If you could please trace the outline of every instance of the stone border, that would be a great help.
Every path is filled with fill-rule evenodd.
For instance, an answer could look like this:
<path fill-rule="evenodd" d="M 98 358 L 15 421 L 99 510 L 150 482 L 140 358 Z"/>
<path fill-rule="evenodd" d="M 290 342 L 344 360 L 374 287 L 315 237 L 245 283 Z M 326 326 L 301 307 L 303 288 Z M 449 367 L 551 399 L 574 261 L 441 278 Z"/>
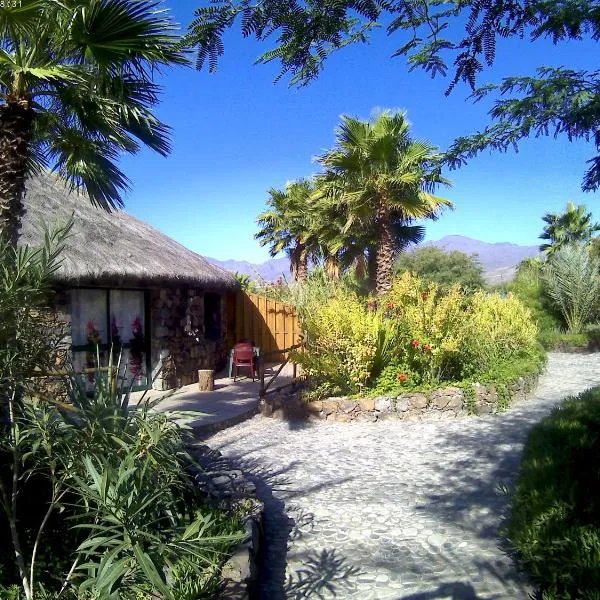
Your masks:
<path fill-rule="evenodd" d="M 571 354 L 591 354 L 595 353 L 600 352 L 600 343 L 591 341 L 586 345 L 582 346 L 578 346 L 560 343 L 556 344 L 551 350 L 553 352 L 557 352 Z"/>
<path fill-rule="evenodd" d="M 263 535 L 263 523 L 264 503 L 257 497 L 255 485 L 244 474 L 241 470 L 234 468 L 228 459 L 224 458 L 220 452 L 200 443 L 188 449 L 200 468 L 195 469 L 194 478 L 200 489 L 205 493 L 209 504 L 228 511 L 243 512 L 242 520 L 246 535 L 245 541 L 240 544 L 229 559 L 223 565 L 221 574 L 223 585 L 217 600 L 248 600 L 256 596 L 258 581 L 257 558 Z"/>
<path fill-rule="evenodd" d="M 285 417 L 304 411 L 306 417 L 322 420 L 344 422 L 373 422 L 388 419 L 430 419 L 455 418 L 470 415 L 497 414 L 514 401 L 524 400 L 530 392 L 534 390 L 539 378 L 539 373 L 533 373 L 520 378 L 505 386 L 494 384 L 485 385 L 478 383 L 471 384 L 472 395 L 464 391 L 469 387 L 449 387 L 422 392 L 409 392 L 396 396 L 383 395 L 376 397 L 352 398 L 345 396 L 305 403 L 298 392 L 287 397 L 281 395 L 270 399 L 268 409 L 263 408 L 262 413 L 268 416 Z"/>

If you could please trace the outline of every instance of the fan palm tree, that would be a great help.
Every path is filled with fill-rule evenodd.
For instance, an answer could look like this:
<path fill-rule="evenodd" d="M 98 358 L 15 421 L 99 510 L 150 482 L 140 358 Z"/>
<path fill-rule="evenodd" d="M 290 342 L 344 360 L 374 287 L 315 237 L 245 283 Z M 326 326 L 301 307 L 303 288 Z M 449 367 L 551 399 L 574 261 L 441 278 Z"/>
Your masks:
<path fill-rule="evenodd" d="M 49 166 L 59 173 L 73 189 L 84 189 L 94 204 L 109 210 L 122 205 L 121 195 L 129 183 L 115 162 L 121 152 L 136 153 L 142 143 L 165 156 L 169 151 L 168 128 L 157 119 L 152 110 L 158 100 L 158 86 L 152 81 L 153 71 L 165 65 L 187 62 L 177 49 L 176 27 L 157 0 L 72 0 L 65 2 L 54 0 L 26 0 L 0 9 L 0 231 L 9 243 L 16 244 L 19 235 L 26 179 L 33 172 Z"/>
<path fill-rule="evenodd" d="M 336 133 L 336 147 L 318 158 L 327 171 L 320 179 L 325 194 L 338 204 L 346 207 L 348 218 L 345 228 L 349 230 L 356 223 L 361 227 L 374 232 L 376 243 L 369 255 L 374 263 L 376 272 L 376 291 L 378 295 L 385 293 L 391 285 L 398 248 L 395 223 L 409 224 L 416 219 L 437 217 L 443 208 L 453 206 L 450 201 L 433 195 L 433 191 L 438 184 L 449 185 L 449 181 L 442 177 L 440 171 L 440 159 L 434 147 L 426 142 L 412 140 L 409 134 L 410 126 L 403 113 L 393 113 L 385 111 L 372 122 L 366 122 L 346 116 L 342 116 L 342 123 Z"/>
<path fill-rule="evenodd" d="M 317 230 L 315 234 L 321 246 L 321 254 L 324 259 L 325 268 L 327 272 L 336 276 L 350 268 L 354 268 L 359 279 L 367 278 L 371 291 L 375 290 L 376 264 L 376 251 L 377 241 L 375 229 L 350 218 L 346 206 L 329 201 L 327 197 L 319 196 L 317 191 L 316 202 L 314 206 L 315 216 L 313 223 Z M 400 252 L 410 245 L 421 242 L 425 232 L 422 226 L 407 223 L 397 215 L 393 215 L 393 222 L 395 251 Z"/>
<path fill-rule="evenodd" d="M 551 255 L 564 246 L 579 243 L 587 244 L 591 241 L 594 234 L 600 230 L 600 224 L 592 222 L 592 214 L 586 212 L 586 205 L 581 205 L 575 206 L 573 202 L 569 201 L 565 212 L 559 214 L 553 213 L 547 213 L 542 219 L 546 224 L 541 235 L 539 237 L 544 240 L 548 240 L 548 243 L 541 244 L 539 249 L 549 255 Z"/>
<path fill-rule="evenodd" d="M 259 214 L 257 218 L 259 230 L 255 235 L 261 246 L 269 246 L 269 252 L 271 256 L 275 256 L 281 252 L 286 252 L 290 260 L 290 268 L 294 281 L 306 280 L 308 273 L 308 260 L 318 255 L 318 246 L 311 223 L 312 213 L 310 209 L 310 198 L 314 190 L 312 182 L 304 179 L 288 184 L 285 190 L 280 190 L 273 188 L 268 191 L 267 210 Z"/>

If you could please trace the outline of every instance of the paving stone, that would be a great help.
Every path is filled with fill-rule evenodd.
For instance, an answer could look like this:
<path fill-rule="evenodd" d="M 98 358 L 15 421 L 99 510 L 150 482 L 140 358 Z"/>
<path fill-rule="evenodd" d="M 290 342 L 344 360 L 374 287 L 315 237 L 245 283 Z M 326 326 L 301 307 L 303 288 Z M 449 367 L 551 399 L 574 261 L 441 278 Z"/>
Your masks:
<path fill-rule="evenodd" d="M 600 355 L 575 355 L 553 353 L 537 389 L 529 399 L 515 404 L 504 414 L 443 420 L 388 420 L 347 423 L 319 421 L 300 426 L 259 416 L 212 436 L 206 443 L 239 462 L 241 470 L 249 474 L 265 507 L 265 555 L 261 573 L 260 599 L 281 600 L 304 597 L 298 572 L 313 586 L 310 598 L 333 598 L 330 586 L 342 600 L 375 600 L 409 598 L 493 598 L 497 600 L 524 600 L 534 591 L 524 575 L 501 550 L 500 526 L 506 511 L 506 498 L 498 493 L 498 484 L 510 485 L 518 472 L 523 444 L 532 425 L 542 419 L 563 398 L 600 384 Z M 299 587 L 293 589 L 286 577 L 286 572 Z M 380 407 L 389 410 L 383 400 Z"/>

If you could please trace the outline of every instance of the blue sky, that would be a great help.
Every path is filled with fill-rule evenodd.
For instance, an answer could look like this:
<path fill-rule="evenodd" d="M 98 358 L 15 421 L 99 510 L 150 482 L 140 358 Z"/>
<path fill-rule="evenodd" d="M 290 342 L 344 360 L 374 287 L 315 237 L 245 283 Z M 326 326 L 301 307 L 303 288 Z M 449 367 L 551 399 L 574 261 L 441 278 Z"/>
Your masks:
<path fill-rule="evenodd" d="M 269 259 L 268 252 L 254 241 L 256 215 L 263 209 L 268 187 L 283 187 L 287 181 L 311 175 L 319 170 L 312 158 L 334 145 L 334 130 L 342 113 L 366 119 L 380 108 L 407 110 L 414 137 L 425 139 L 445 150 L 457 136 L 472 133 L 486 125 L 488 104 L 471 104 L 466 86 L 459 86 L 449 98 L 443 95 L 448 82 L 442 78 L 431 79 L 421 71 L 409 73 L 402 58 L 388 58 L 403 43 L 398 35 L 387 37 L 382 31 L 375 34 L 371 44 L 346 48 L 331 57 L 319 79 L 307 88 L 289 88 L 286 81 L 273 84 L 277 66 L 253 66 L 254 60 L 268 47 L 243 38 L 237 29 L 226 35 L 225 51 L 216 74 L 185 69 L 170 70 L 160 78 L 165 90 L 157 114 L 173 128 L 173 153 L 165 159 L 147 150 L 120 163 L 133 185 L 124 199 L 127 210 L 197 252 L 220 259 L 232 258 L 257 262 Z M 526 140 L 517 154 L 484 153 L 459 170 L 446 172 L 454 186 L 439 193 L 455 202 L 456 209 L 434 222 L 426 222 L 427 239 L 435 240 L 452 233 L 492 242 L 509 241 L 520 244 L 537 244 L 544 212 L 561 210 L 569 200 L 585 204 L 599 216 L 597 194 L 583 194 L 579 188 L 587 160 L 594 155 L 593 144 L 550 138 Z M 531 74 L 537 65 L 596 68 L 597 44 L 587 41 L 554 46 L 549 42 L 503 41 L 498 47 L 496 65 L 482 76 L 479 83 L 497 80 L 504 75 Z M 166 0 L 179 23 L 187 25 L 201 0 Z"/>

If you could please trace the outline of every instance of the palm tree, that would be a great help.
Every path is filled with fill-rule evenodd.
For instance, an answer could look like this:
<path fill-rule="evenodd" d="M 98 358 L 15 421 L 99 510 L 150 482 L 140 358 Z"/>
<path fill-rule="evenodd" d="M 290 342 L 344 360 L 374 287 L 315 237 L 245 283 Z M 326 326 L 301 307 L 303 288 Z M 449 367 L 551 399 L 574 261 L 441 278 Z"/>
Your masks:
<path fill-rule="evenodd" d="M 417 218 L 435 218 L 443 208 L 452 206 L 451 201 L 432 195 L 433 191 L 438 184 L 449 185 L 449 181 L 442 177 L 440 171 L 440 158 L 433 146 L 426 142 L 412 140 L 409 134 L 410 126 L 403 113 L 393 113 L 385 111 L 372 122 L 366 122 L 346 116 L 342 116 L 342 123 L 336 133 L 336 147 L 322 155 L 318 160 L 326 169 L 326 173 L 319 179 L 325 194 L 338 204 L 346 207 L 348 218 L 346 229 L 350 229 L 355 222 L 361 227 L 374 232 L 376 246 L 370 249 L 369 256 L 376 269 L 376 294 L 383 294 L 390 288 L 393 276 L 395 260 L 399 250 L 397 242 L 396 224 L 408 225 Z"/>
<path fill-rule="evenodd" d="M 580 205 L 576 206 L 569 200 L 565 212 L 559 214 L 553 213 L 546 213 L 542 219 L 546 224 L 541 235 L 539 237 L 550 242 L 540 245 L 540 250 L 550 255 L 566 245 L 581 243 L 586 244 L 590 242 L 594 234 L 600 230 L 600 223 L 592 223 L 592 214 L 586 212 L 586 205 Z"/>
<path fill-rule="evenodd" d="M 269 197 L 267 201 L 268 209 L 258 215 L 257 220 L 260 229 L 255 235 L 261 246 L 269 246 L 269 252 L 271 256 L 275 256 L 284 250 L 290 259 L 290 268 L 294 281 L 306 280 L 308 273 L 308 260 L 318 254 L 318 247 L 311 224 L 310 198 L 313 191 L 313 183 L 307 180 L 301 180 L 287 184 L 285 191 L 273 188 L 268 191 Z"/>
<path fill-rule="evenodd" d="M 121 152 L 137 153 L 141 143 L 165 156 L 169 151 L 168 128 L 157 119 L 152 111 L 158 100 L 158 87 L 152 80 L 153 71 L 165 65 L 186 62 L 178 50 L 174 24 L 156 0 L 82 0 L 63 2 L 56 0 L 26 0 L 13 7 L 0 8 L 0 231 L 12 245 L 17 243 L 21 221 L 26 178 L 33 172 L 49 166 L 63 176 L 72 189 L 84 189 L 93 203 L 108 210 L 122 205 L 121 194 L 129 183 L 115 162 Z"/>
<path fill-rule="evenodd" d="M 364 224 L 350 218 L 346 206 L 331 201 L 317 192 L 315 198 L 313 224 L 316 229 L 315 234 L 321 246 L 321 253 L 326 271 L 338 277 L 341 272 L 354 268 L 358 279 L 367 279 L 369 290 L 374 291 L 376 276 L 376 251 L 377 241 L 375 228 L 370 223 Z M 422 226 L 407 223 L 395 214 L 393 218 L 394 242 L 396 252 L 400 252 L 410 245 L 421 242 L 425 232 Z"/>

